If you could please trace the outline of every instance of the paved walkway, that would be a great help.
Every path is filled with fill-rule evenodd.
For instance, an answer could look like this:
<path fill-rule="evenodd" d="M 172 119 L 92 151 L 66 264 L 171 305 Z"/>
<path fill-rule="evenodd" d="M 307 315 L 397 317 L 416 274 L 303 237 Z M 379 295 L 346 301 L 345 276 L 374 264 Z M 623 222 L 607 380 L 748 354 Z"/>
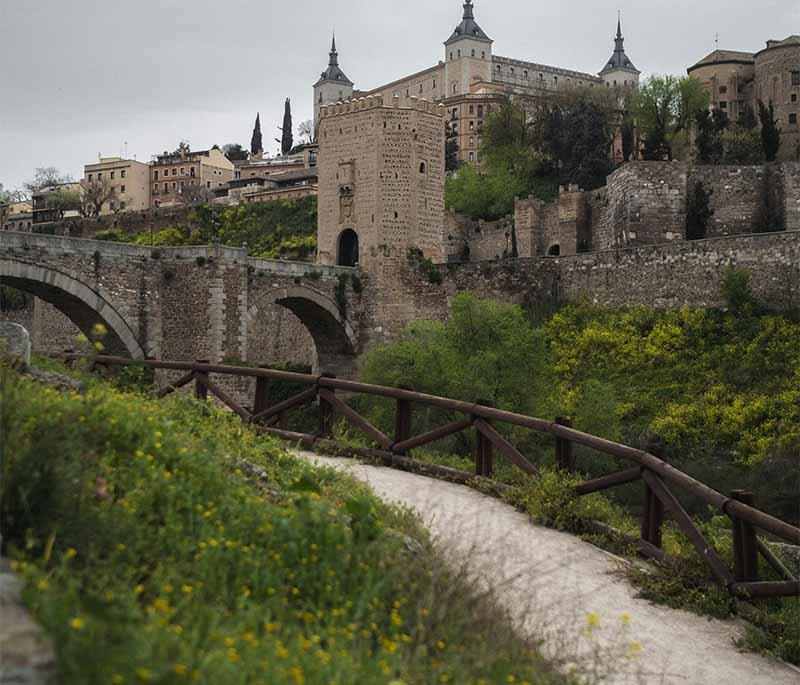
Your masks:
<path fill-rule="evenodd" d="M 347 471 L 370 485 L 377 495 L 417 510 L 439 544 L 462 559 L 469 558 L 470 568 L 497 592 L 498 598 L 511 612 L 524 633 L 545 639 L 544 652 L 552 657 L 591 662 L 595 648 L 617 655 L 630 648 L 632 640 L 642 645 L 640 654 L 625 671 L 612 674 L 606 682 L 678 685 L 799 685 L 800 670 L 753 653 L 739 651 L 733 642 L 744 632 L 742 622 L 715 620 L 651 604 L 635 597 L 635 592 L 618 572 L 619 559 L 568 534 L 532 525 L 528 517 L 505 504 L 469 488 L 389 468 L 365 465 L 351 460 L 323 457 L 306 452 L 295 452 L 309 461 Z M 599 626 L 591 630 L 592 640 L 582 637 L 590 611 L 599 616 Z M 597 662 L 619 664 L 626 661 L 608 656 Z M 623 627 L 622 614 L 630 615 L 627 627 Z"/>

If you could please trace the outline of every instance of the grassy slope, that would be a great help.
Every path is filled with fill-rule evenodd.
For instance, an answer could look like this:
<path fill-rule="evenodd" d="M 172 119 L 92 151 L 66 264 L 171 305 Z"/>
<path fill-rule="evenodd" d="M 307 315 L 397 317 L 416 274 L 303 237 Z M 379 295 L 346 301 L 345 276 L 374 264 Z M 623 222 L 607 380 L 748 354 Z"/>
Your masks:
<path fill-rule="evenodd" d="M 58 392 L 0 369 L 0 455 L 2 459 L 2 521 L 4 545 L 27 582 L 26 599 L 56 643 L 63 683 L 205 682 L 210 683 L 435 683 L 560 682 L 531 646 L 519 640 L 489 598 L 476 596 L 462 576 L 446 571 L 415 520 L 407 513 L 382 504 L 359 485 L 330 471 L 313 469 L 284 454 L 276 444 L 255 435 L 230 416 L 177 397 L 160 403 L 94 383 L 85 395 Z M 258 483 L 242 472 L 241 458 L 262 466 L 267 477 Z M 408 535 L 422 542 L 409 552 Z"/>

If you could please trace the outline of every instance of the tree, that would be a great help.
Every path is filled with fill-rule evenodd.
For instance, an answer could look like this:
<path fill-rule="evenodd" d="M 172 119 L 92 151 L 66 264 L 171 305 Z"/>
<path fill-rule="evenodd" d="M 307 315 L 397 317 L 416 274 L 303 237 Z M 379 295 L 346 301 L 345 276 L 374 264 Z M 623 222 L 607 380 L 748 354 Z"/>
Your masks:
<path fill-rule="evenodd" d="M 80 202 L 79 210 L 82 216 L 87 217 L 96 217 L 100 215 L 104 204 L 115 200 L 116 196 L 116 191 L 109 179 L 105 178 L 90 181 L 84 180 L 81 181 Z"/>
<path fill-rule="evenodd" d="M 714 212 L 710 205 L 711 190 L 707 192 L 702 182 L 697 181 L 688 196 L 687 206 L 686 229 L 686 240 L 696 240 L 706 238 L 708 223 Z"/>
<path fill-rule="evenodd" d="M 767 107 L 760 101 L 758 102 L 759 112 L 759 117 L 761 124 L 761 138 L 763 151 L 767 162 L 775 161 L 780 147 L 780 137 L 782 132 L 774 115 L 774 107 L 771 101 Z"/>
<path fill-rule="evenodd" d="M 63 175 L 54 167 L 42 167 L 37 168 L 33 178 L 23 184 L 23 190 L 26 196 L 26 199 L 30 198 L 33 194 L 45 188 L 61 185 L 72 182 L 72 177 L 67 174 Z"/>
<path fill-rule="evenodd" d="M 55 220 L 61 221 L 67 211 L 80 211 L 82 206 L 81 194 L 78 190 L 62 186 L 47 194 L 45 202 L 47 209 L 53 211 L 55 215 Z"/>
<path fill-rule="evenodd" d="M 697 151 L 698 160 L 703 163 L 718 164 L 723 161 L 724 148 L 722 138 L 724 132 L 728 126 L 728 117 L 721 109 L 716 108 L 712 111 L 704 109 L 696 113 L 695 118 L 697 133 L 695 143 Z"/>
<path fill-rule="evenodd" d="M 635 135 L 635 126 L 628 112 L 624 112 L 621 130 L 622 151 L 624 161 L 629 161 L 634 158 L 636 150 Z"/>
<path fill-rule="evenodd" d="M 5 189 L 2 183 L 0 183 L 0 204 L 6 203 L 6 204 L 11 202 L 11 192 L 6 190 Z"/>
<path fill-rule="evenodd" d="M 213 200 L 215 196 L 212 190 L 199 184 L 193 185 L 185 185 L 180 191 L 177 196 L 178 203 L 188 207 L 195 207 L 210 204 Z"/>
<path fill-rule="evenodd" d="M 651 77 L 629 98 L 628 107 L 644 140 L 643 158 L 649 160 L 668 160 L 673 158 L 672 142 L 679 133 L 686 137 L 698 112 L 708 107 L 708 96 L 698 79 L 690 78 L 681 79 L 669 75 Z"/>
<path fill-rule="evenodd" d="M 609 153 L 613 138 L 609 125 L 607 112 L 600 106 L 587 98 L 561 104 L 554 104 L 545 110 L 541 136 L 540 147 L 554 162 L 560 184 L 565 185 L 575 184 L 585 190 L 592 190 L 604 185 L 608 174 L 614 169 Z"/>
<path fill-rule="evenodd" d="M 260 113 L 257 114 L 251 139 L 251 154 L 255 155 L 263 153 L 263 145 L 260 121 Z"/>
<path fill-rule="evenodd" d="M 763 164 L 765 158 L 759 132 L 755 130 L 747 130 L 738 126 L 724 132 L 721 137 L 723 149 L 723 160 L 725 164 L 736 165 L 756 165 Z"/>
<path fill-rule="evenodd" d="M 230 143 L 223 146 L 223 151 L 228 160 L 232 161 L 247 160 L 248 158 L 248 154 L 241 144 L 235 143 Z"/>
<path fill-rule="evenodd" d="M 298 126 L 297 132 L 300 139 L 305 139 L 305 143 L 309 143 L 313 142 L 314 136 L 313 129 L 314 129 L 312 120 L 306 120 L 301 122 Z"/>
<path fill-rule="evenodd" d="M 758 120 L 754 109 L 748 102 L 740 111 L 737 123 L 737 125 L 741 130 L 750 131 L 755 130 L 758 126 Z"/>
<path fill-rule="evenodd" d="M 455 172 L 460 167 L 461 163 L 459 159 L 459 154 L 458 135 L 451 126 L 449 121 L 445 121 L 445 166 L 446 172 Z"/>
<path fill-rule="evenodd" d="M 283 126 L 278 128 L 282 133 L 281 139 L 275 139 L 281 146 L 281 155 L 288 155 L 292 149 L 293 145 L 292 122 L 290 99 L 288 97 L 285 102 L 285 109 L 283 121 Z"/>

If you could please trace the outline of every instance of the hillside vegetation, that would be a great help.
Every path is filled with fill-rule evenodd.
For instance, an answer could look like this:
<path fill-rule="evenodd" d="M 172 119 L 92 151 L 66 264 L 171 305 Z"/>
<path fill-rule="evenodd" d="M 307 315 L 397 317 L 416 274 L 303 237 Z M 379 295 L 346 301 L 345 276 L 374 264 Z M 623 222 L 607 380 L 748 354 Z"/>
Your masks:
<path fill-rule="evenodd" d="M 546 683 L 563 682 L 542 661 L 534 645 L 521 642 L 489 596 L 478 593 L 461 572 L 448 570 L 411 514 L 383 504 L 360 485 L 329 470 L 313 469 L 288 456 L 273 442 L 244 428 L 237 418 L 188 399 L 149 400 L 93 381 L 85 394 L 48 389 L 0 367 L 0 456 L 2 460 L 2 529 L 4 550 L 26 582 L 25 598 L 55 643 L 62 683 L 268 683 L 275 684 Z"/>
<path fill-rule="evenodd" d="M 218 241 L 223 245 L 234 247 L 246 246 L 250 256 L 273 259 L 282 258 L 298 260 L 313 260 L 316 248 L 317 214 L 317 197 L 308 197 L 297 200 L 278 200 L 270 202 L 241 204 L 233 207 L 225 207 L 204 205 L 190 210 L 186 220 L 164 228 L 152 234 L 146 233 L 131 234 L 119 229 L 98 230 L 96 239 L 157 246 L 206 245 Z"/>

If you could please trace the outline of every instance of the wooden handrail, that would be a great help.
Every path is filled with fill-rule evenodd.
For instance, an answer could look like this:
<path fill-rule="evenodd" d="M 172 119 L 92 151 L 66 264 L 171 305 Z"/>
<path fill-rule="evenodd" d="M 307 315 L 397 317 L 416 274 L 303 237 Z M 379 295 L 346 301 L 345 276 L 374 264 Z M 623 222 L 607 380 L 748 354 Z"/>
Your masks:
<path fill-rule="evenodd" d="M 583 432 L 557 422 L 528 416 L 475 403 L 436 396 L 400 388 L 393 388 L 334 378 L 269 369 L 206 363 L 150 360 L 135 360 L 112 356 L 67 353 L 54 356 L 69 360 L 89 357 L 95 361 L 110 366 L 142 365 L 155 369 L 193 372 L 202 382 L 210 374 L 219 374 L 287 381 L 316 387 L 318 394 L 334 401 L 337 407 L 386 449 L 399 452 L 449 433 L 453 429 L 464 429 L 469 424 L 462 421 L 481 422 L 480 427 L 505 448 L 504 453 L 516 462 L 521 455 L 490 426 L 490 422 L 501 422 L 553 435 L 558 438 L 590 448 L 635 464 L 647 475 L 652 474 L 665 484 L 676 486 L 731 517 L 746 522 L 793 544 L 800 544 L 800 529 L 745 503 L 738 501 L 720 493 L 648 452 Z M 391 440 L 348 406 L 327 392 L 337 390 L 383 397 L 431 406 L 462 413 L 468 418 L 393 445 Z M 613 475 L 605 482 L 598 478 L 593 485 L 620 484 L 636 478 L 632 468 L 615 484 Z"/>

